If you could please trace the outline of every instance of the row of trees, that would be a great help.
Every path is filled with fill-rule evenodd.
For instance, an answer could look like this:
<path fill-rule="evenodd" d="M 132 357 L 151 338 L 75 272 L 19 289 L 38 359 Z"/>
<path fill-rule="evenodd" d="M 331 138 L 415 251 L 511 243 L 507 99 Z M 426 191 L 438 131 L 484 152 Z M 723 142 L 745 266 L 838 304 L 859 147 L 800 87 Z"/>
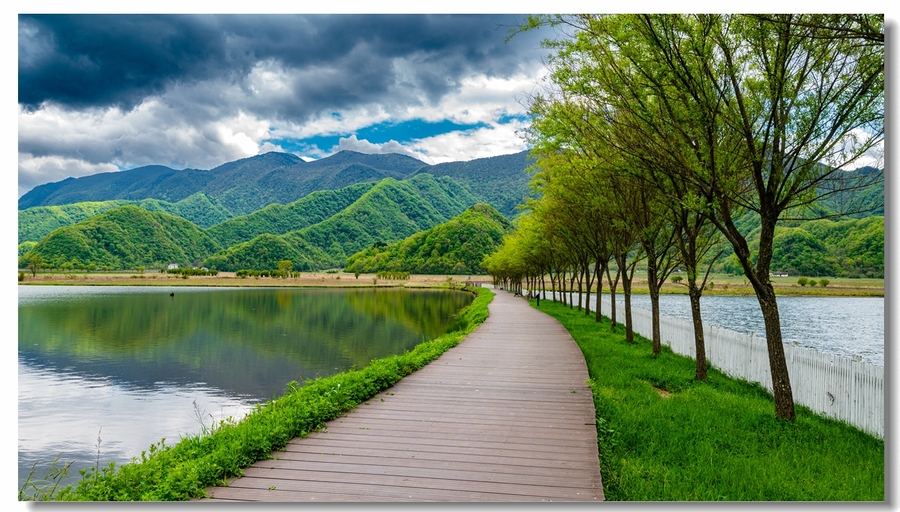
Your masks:
<path fill-rule="evenodd" d="M 532 124 L 528 134 L 538 170 L 531 181 L 540 199 L 531 202 L 516 231 L 484 262 L 494 278 L 516 286 L 550 277 L 551 287 L 586 293 L 595 287 L 600 292 L 604 275 L 613 294 L 620 280 L 625 297 L 626 338 L 631 341 L 630 288 L 636 263 L 645 259 L 653 308 L 653 351 L 659 352 L 658 289 L 675 267 L 685 268 L 695 328 L 698 380 L 706 377 L 705 349 L 699 303 L 712 261 L 717 258 L 723 241 L 732 247 L 735 259 L 756 293 L 765 322 L 776 417 L 792 420 L 796 417 L 784 353 L 777 302 L 770 276 L 776 225 L 779 221 L 820 216 L 817 201 L 882 180 L 882 173 L 845 172 L 883 143 L 884 65 L 883 15 L 579 15 L 531 17 L 519 30 L 551 26 L 565 37 L 544 41 L 551 51 L 547 86 L 531 98 Z M 744 222 L 748 214 L 758 217 L 758 250 L 751 251 Z"/>

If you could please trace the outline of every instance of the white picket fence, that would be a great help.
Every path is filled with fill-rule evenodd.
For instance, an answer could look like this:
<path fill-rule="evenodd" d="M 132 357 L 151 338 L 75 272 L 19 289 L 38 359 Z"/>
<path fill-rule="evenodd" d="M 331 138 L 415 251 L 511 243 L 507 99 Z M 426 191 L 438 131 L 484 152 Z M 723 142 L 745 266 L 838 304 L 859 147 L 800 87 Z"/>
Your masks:
<path fill-rule="evenodd" d="M 786 345 L 784 349 L 795 403 L 805 406 L 819 414 L 845 422 L 883 439 L 885 403 L 883 367 L 854 361 L 808 348 Z M 732 377 L 758 383 L 772 393 L 772 384 L 766 342 L 764 338 L 733 331 L 717 326 L 704 325 L 705 343 L 708 362 L 721 371 Z M 678 354 L 695 358 L 694 330 L 692 322 L 662 315 L 660 321 L 661 342 Z M 649 339 L 652 337 L 652 316 L 650 311 L 632 308 L 633 331 Z M 624 301 L 617 301 L 616 321 L 624 324 Z M 602 315 L 609 317 L 611 310 L 610 298 L 602 298 Z"/>

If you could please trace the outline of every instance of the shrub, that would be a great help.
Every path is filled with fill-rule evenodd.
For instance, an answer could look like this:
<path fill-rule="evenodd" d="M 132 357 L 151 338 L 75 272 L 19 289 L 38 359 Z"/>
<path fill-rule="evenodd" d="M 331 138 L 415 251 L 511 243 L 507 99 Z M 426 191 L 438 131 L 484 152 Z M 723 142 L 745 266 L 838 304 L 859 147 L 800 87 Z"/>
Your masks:
<path fill-rule="evenodd" d="M 800 277 L 797 282 L 802 287 L 806 286 L 808 283 L 808 279 L 804 277 Z"/>
<path fill-rule="evenodd" d="M 826 278 L 822 278 L 821 280 L 820 278 L 820 284 L 823 288 L 828 286 L 829 283 L 830 285 L 830 280 Z"/>

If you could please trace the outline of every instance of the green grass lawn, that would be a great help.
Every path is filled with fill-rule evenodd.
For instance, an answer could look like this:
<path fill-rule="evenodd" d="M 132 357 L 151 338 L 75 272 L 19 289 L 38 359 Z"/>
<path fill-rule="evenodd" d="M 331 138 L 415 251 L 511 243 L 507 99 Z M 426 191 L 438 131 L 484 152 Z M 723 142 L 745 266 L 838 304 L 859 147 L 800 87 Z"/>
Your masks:
<path fill-rule="evenodd" d="M 775 419 L 772 396 L 759 385 L 735 380 L 711 368 L 707 382 L 694 381 L 694 360 L 674 354 L 664 345 L 662 355 L 653 358 L 650 341 L 636 334 L 633 346 L 625 342 L 623 324 L 612 334 L 607 318 L 599 325 L 579 311 L 544 299 L 539 308 L 557 318 L 569 331 L 583 351 L 589 371 L 597 415 L 601 471 L 607 500 L 629 501 L 699 501 L 716 500 L 739 501 L 884 501 L 884 442 L 853 427 L 817 415 L 798 405 L 795 423 Z"/>

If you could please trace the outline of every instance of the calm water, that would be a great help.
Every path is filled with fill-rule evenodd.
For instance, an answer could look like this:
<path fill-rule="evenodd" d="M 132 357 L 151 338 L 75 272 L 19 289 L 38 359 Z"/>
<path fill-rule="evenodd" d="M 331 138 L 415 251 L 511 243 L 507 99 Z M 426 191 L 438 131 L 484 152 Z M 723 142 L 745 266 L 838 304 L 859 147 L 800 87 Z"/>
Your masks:
<path fill-rule="evenodd" d="M 875 365 L 884 366 L 884 297 L 777 297 L 784 343 L 806 347 Z M 705 324 L 721 326 L 734 331 L 765 337 L 765 326 L 756 296 L 702 296 L 701 301 L 701 314 Z M 676 295 L 661 295 L 660 300 L 660 311 L 662 315 L 691 320 L 690 304 L 688 296 Z M 651 311 L 651 306 L 649 295 L 632 295 L 632 307 Z M 621 303 L 623 299 L 619 293 L 617 300 Z"/>
<path fill-rule="evenodd" d="M 436 290 L 234 289 L 138 287 L 53 287 L 19 286 L 18 291 L 18 366 L 19 476 L 20 484 L 37 461 L 41 477 L 50 461 L 62 453 L 62 460 L 74 460 L 73 469 L 88 467 L 100 463 L 124 463 L 164 437 L 172 445 L 183 435 L 197 433 L 214 419 L 243 416 L 257 403 L 282 393 L 288 381 L 325 376 L 405 350 L 444 333 L 455 313 L 472 300 L 469 294 Z"/>

